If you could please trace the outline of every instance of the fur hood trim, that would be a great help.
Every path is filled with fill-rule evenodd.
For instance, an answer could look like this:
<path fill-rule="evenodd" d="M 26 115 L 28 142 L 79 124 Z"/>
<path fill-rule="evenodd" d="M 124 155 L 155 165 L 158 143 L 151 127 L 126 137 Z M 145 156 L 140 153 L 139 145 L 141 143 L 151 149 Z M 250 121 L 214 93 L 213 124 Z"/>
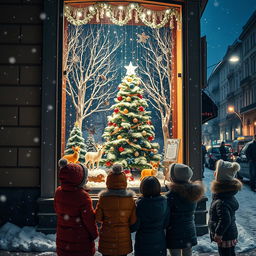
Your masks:
<path fill-rule="evenodd" d="M 170 191 L 175 192 L 181 196 L 182 197 L 187 199 L 188 200 L 193 202 L 198 201 L 203 197 L 205 192 L 205 188 L 202 182 L 200 181 L 194 181 L 196 182 L 182 183 L 174 183 L 172 182 L 168 184 L 168 187 Z"/>
<path fill-rule="evenodd" d="M 241 182 L 237 179 L 236 178 L 231 181 L 222 182 L 216 181 L 217 180 L 212 181 L 211 186 L 211 190 L 213 194 L 225 193 L 226 192 L 237 191 L 241 190 L 242 186 L 243 186 Z"/>
<path fill-rule="evenodd" d="M 115 190 L 111 189 L 107 189 L 102 191 L 97 195 L 100 197 L 116 196 L 119 197 L 135 197 L 136 195 L 137 194 L 133 191 L 128 189 L 121 189 Z"/>

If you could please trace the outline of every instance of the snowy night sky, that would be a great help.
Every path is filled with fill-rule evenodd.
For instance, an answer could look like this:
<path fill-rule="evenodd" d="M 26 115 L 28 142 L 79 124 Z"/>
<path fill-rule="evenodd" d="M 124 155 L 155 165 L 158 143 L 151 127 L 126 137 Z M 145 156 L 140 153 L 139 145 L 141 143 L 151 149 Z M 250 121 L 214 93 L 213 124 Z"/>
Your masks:
<path fill-rule="evenodd" d="M 249 18 L 256 9 L 256 1 L 254 0 L 209 0 L 203 15 L 201 19 L 201 36 L 207 35 L 208 53 L 208 66 L 218 63 L 222 59 L 226 52 L 228 45 L 231 45 L 239 36 L 241 32 L 243 27 Z M 212 68 L 208 68 L 208 77 L 212 69 Z"/>

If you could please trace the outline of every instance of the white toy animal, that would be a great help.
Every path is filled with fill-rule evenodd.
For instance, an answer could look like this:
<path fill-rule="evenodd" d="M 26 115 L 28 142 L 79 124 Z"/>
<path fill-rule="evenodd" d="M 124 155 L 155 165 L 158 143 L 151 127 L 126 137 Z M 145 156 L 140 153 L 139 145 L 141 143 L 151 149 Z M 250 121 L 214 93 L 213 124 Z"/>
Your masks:
<path fill-rule="evenodd" d="M 87 152 L 85 155 L 85 165 L 87 166 L 88 163 L 88 167 L 90 170 L 94 170 L 94 166 L 96 162 L 97 168 L 98 170 L 99 166 L 99 163 L 101 159 L 105 145 L 96 145 L 96 148 L 97 152 Z"/>

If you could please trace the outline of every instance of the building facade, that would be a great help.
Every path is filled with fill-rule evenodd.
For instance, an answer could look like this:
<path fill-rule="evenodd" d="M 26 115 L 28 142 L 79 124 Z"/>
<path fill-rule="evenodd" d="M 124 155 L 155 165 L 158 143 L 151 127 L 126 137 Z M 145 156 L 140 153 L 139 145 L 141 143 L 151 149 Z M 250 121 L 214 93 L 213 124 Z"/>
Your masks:
<path fill-rule="evenodd" d="M 229 142 L 240 136 L 252 136 L 256 131 L 256 91 L 255 87 L 256 81 L 256 23 L 256 12 L 254 12 L 245 25 L 242 32 L 237 40 L 232 45 L 228 47 L 227 51 L 221 62 L 214 69 L 208 80 L 207 91 L 210 97 L 214 99 L 218 107 L 218 117 L 210 122 L 208 125 L 217 124 L 219 129 L 219 134 L 215 140 L 223 140 Z"/>

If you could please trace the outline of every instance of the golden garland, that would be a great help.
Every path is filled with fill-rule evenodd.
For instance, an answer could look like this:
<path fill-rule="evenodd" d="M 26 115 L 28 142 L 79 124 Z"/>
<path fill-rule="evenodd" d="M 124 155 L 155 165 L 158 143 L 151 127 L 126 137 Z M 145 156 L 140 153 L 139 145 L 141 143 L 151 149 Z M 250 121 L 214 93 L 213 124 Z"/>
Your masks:
<path fill-rule="evenodd" d="M 80 25 L 87 24 L 95 17 L 98 24 L 103 17 L 104 19 L 104 15 L 110 19 L 114 24 L 121 26 L 126 25 L 132 18 L 133 12 L 135 12 L 135 22 L 138 23 L 140 19 L 145 25 L 155 29 L 163 28 L 170 21 L 170 28 L 174 27 L 174 17 L 178 24 L 178 29 L 180 29 L 182 20 L 178 8 L 170 8 L 164 11 L 153 11 L 149 9 L 145 8 L 140 5 L 136 3 L 132 3 L 125 7 L 117 7 L 107 3 L 100 2 L 95 4 L 88 7 L 80 8 L 72 7 L 74 6 L 65 5 L 64 11 L 64 15 L 71 24 L 76 25 Z M 160 23 L 157 24 L 157 20 L 161 20 Z"/>

